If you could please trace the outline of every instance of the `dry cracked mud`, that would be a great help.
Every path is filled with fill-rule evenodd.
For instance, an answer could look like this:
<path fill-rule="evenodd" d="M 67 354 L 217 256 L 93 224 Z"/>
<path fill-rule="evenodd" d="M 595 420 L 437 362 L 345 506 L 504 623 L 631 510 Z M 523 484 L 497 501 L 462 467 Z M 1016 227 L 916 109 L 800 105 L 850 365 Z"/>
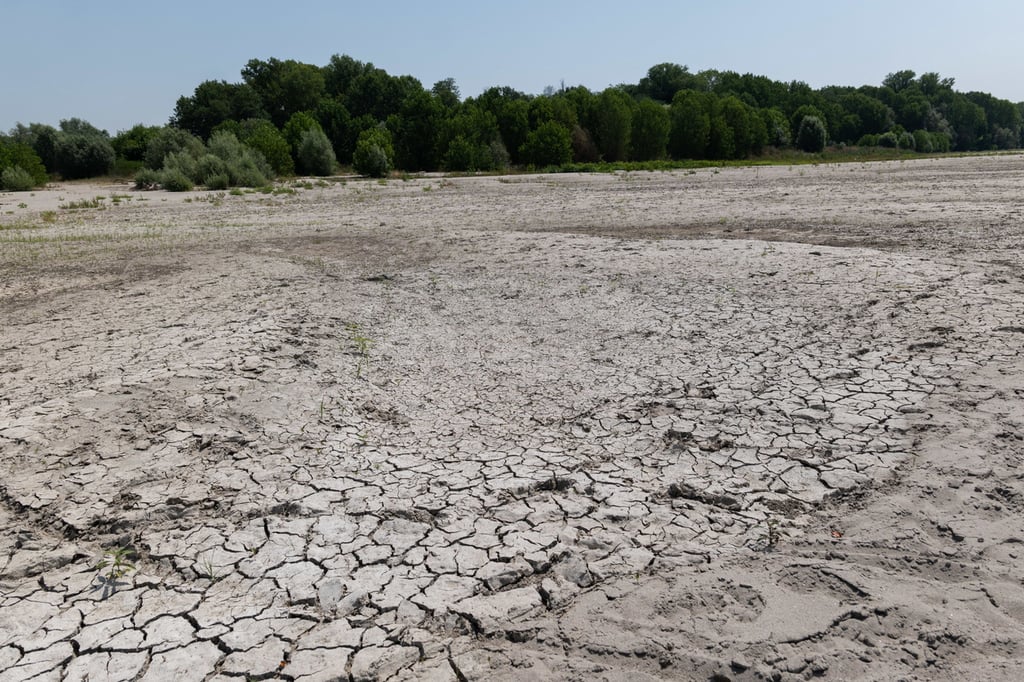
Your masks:
<path fill-rule="evenodd" d="M 1015 679 L 1024 650 L 1024 405 L 1024 255 L 1024 156 L 1000 155 L 907 162 L 637 173 L 317 182 L 270 194 L 134 192 L 127 187 L 66 183 L 33 194 L 0 194 L 0 676 L 5 680 L 582 680 Z"/>

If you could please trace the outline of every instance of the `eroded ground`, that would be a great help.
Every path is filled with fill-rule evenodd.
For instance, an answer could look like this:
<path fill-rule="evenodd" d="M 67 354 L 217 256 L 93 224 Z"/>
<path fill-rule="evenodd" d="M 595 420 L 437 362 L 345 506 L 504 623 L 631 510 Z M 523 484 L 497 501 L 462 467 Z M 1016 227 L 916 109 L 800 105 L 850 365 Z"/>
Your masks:
<path fill-rule="evenodd" d="M 65 185 L 32 195 L 0 194 L 0 678 L 7 680 L 223 680 L 240 677 L 300 680 L 1015 679 L 1024 650 L 1024 485 L 1022 474 L 1024 156 L 1009 155 L 899 163 L 590 176 L 526 176 L 314 183 L 278 194 L 144 193 L 113 186 Z M 118 547 L 129 547 L 131 567 L 96 567 Z"/>

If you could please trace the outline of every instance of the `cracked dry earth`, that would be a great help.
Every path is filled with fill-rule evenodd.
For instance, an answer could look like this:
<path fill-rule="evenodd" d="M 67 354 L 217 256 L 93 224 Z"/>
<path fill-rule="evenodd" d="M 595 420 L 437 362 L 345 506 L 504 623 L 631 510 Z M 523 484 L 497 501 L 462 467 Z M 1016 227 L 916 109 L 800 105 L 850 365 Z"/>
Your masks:
<path fill-rule="evenodd" d="M 1024 231 L 1024 156 L 1003 155 L 913 162 L 637 173 L 331 182 L 307 185 L 290 194 L 140 193 L 123 186 L 61 185 L 31 195 L 0 194 L 0 677 L 4 680 L 582 680 L 1015 679 L 1024 653 L 1024 407 L 1022 235 Z M 132 567 L 97 569 L 100 558 L 125 546 Z M 101 209 L 58 208 L 97 195 Z"/>

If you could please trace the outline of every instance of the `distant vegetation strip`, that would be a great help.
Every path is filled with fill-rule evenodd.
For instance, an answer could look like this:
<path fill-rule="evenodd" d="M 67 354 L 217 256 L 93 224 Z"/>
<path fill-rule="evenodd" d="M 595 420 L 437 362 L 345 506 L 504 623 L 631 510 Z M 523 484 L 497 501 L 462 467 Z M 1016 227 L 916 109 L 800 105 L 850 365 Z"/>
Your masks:
<path fill-rule="evenodd" d="M 477 97 L 463 99 L 453 78 L 439 81 L 428 90 L 412 76 L 396 76 L 345 55 L 335 55 L 325 67 L 274 58 L 248 61 L 238 82 L 207 80 L 178 100 L 166 127 L 138 125 L 113 136 L 78 118 L 64 119 L 57 128 L 41 123 L 19 124 L 0 139 L 0 189 L 28 190 L 56 177 L 70 179 L 108 175 L 133 176 L 138 187 L 177 190 L 265 185 L 276 177 L 331 175 L 346 167 L 366 176 L 383 177 L 394 171 L 493 172 L 547 170 L 598 172 L 621 169 L 655 170 L 741 163 L 790 163 L 901 158 L 927 154 L 1017 149 L 1024 143 L 1024 103 L 1013 103 L 982 92 L 958 92 L 952 78 L 906 70 L 890 73 L 879 86 L 831 86 L 815 89 L 800 81 L 782 82 L 758 75 L 712 70 L 693 73 L 685 66 L 671 63 L 655 64 L 637 84 L 621 84 L 596 93 L 582 86 L 550 88 L 534 96 L 506 87 L 492 87 Z"/>

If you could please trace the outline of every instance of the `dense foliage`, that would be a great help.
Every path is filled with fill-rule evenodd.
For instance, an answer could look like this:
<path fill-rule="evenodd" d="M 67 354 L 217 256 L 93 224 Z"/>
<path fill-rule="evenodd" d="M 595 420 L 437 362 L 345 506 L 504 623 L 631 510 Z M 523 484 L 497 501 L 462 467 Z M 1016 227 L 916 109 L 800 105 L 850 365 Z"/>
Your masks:
<path fill-rule="evenodd" d="M 241 82 L 206 81 L 178 100 L 166 128 L 136 126 L 113 137 L 76 118 L 61 122 L 59 129 L 42 124 L 18 125 L 5 139 L 31 149 L 45 172 L 69 178 L 104 174 L 115 164 L 145 164 L 144 184 L 236 184 L 274 175 L 334 173 L 337 164 L 350 165 L 359 173 L 381 177 L 396 168 L 407 171 L 490 171 L 511 165 L 545 167 L 571 164 L 743 159 L 761 155 L 766 148 L 793 148 L 815 155 L 830 145 L 878 146 L 924 153 L 1018 148 L 1023 144 L 1024 106 L 983 93 L 955 91 L 954 80 L 935 73 L 893 72 L 877 86 L 830 86 L 816 90 L 799 81 L 782 82 L 751 74 L 711 70 L 692 73 L 686 66 L 670 63 L 654 65 L 640 81 L 593 92 L 583 86 L 550 88 L 536 97 L 507 87 L 493 87 L 474 97 L 463 99 L 453 79 L 440 80 L 428 89 L 412 76 L 397 76 L 348 56 L 334 55 L 324 67 L 277 58 L 250 60 L 241 71 Z M 209 159 L 194 169 L 192 163 L 210 155 L 229 163 L 209 147 L 218 133 L 230 133 L 234 141 L 230 157 L 249 170 L 222 168 Z M 18 165 L 40 184 L 39 166 Z M 26 175 L 10 172 L 10 184 L 24 185 Z M 169 158 L 175 163 L 161 179 Z"/>
<path fill-rule="evenodd" d="M 48 179 L 47 171 L 38 155 L 32 147 L 25 143 L 6 140 L 0 137 L 0 189 L 11 191 L 26 191 L 45 184 Z"/>

